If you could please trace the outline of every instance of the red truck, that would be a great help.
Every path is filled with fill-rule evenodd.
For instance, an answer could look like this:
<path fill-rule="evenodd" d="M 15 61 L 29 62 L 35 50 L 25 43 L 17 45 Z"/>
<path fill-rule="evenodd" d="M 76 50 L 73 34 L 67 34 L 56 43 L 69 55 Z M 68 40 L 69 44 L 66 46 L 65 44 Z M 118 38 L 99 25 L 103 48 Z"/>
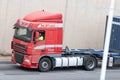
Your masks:
<path fill-rule="evenodd" d="M 20 66 L 28 68 L 37 68 L 41 71 L 46 72 L 44 71 L 48 71 L 57 67 L 68 67 L 77 66 L 75 67 L 83 66 L 85 70 L 94 70 L 97 65 L 97 58 L 95 55 L 84 52 L 84 53 L 77 49 L 71 50 L 67 47 L 64 50 L 62 46 L 63 42 L 63 27 L 62 14 L 56 14 L 44 11 L 44 10 L 35 12 L 32 13 L 27 15 L 22 19 L 18 19 L 14 26 L 15 31 L 13 39 L 11 43 L 12 53 L 12 57 L 11 59 L 14 64 L 20 64 Z M 40 38 L 42 35 L 42 39 Z"/>

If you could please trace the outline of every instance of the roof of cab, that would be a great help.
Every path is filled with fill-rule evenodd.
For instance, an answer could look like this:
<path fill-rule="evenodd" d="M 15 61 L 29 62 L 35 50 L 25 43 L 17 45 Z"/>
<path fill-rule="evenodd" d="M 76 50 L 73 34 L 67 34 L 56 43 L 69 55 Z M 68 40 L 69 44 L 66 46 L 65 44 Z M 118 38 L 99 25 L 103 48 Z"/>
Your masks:
<path fill-rule="evenodd" d="M 23 18 L 24 20 L 32 22 L 49 22 L 62 23 L 62 14 L 58 13 L 58 14 L 51 13 L 43 10 L 35 12 L 34 12 L 27 15 Z"/>

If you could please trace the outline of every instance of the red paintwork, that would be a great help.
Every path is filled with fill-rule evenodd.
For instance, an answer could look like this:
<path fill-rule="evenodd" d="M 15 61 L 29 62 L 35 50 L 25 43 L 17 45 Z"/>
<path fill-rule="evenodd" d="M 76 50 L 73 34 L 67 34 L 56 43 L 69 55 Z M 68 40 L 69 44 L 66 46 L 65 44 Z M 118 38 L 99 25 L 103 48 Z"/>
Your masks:
<path fill-rule="evenodd" d="M 38 12 L 34 12 L 30 14 L 25 16 L 23 19 L 27 21 L 36 22 L 53 22 L 62 23 L 62 14 L 54 14 L 49 12 L 43 11 L 36 11 Z"/>
<path fill-rule="evenodd" d="M 13 63 L 16 64 L 15 58 L 14 56 L 15 52 L 20 51 L 19 52 L 19 53 L 24 54 L 24 60 L 22 64 L 20 64 L 21 66 L 29 68 L 38 68 L 38 64 L 40 57 L 48 54 L 61 54 L 62 50 L 62 39 L 63 35 L 62 37 L 63 30 L 62 26 L 58 25 L 60 26 L 58 28 L 57 24 L 62 24 L 62 14 L 55 14 L 44 11 L 38 11 L 27 15 L 22 19 L 18 19 L 16 23 L 21 26 L 22 26 L 34 29 L 35 30 L 44 30 L 45 32 L 45 40 L 43 41 L 38 41 L 35 45 L 33 39 L 30 43 L 26 42 L 13 38 L 12 42 L 13 42 L 23 45 L 27 46 L 27 50 L 25 51 L 22 50 L 24 49 L 17 47 L 19 48 L 16 48 L 16 46 L 11 45 L 12 47 L 12 55 L 13 55 L 11 60 L 12 60 Z M 43 49 L 34 49 L 38 46 L 45 46 L 45 48 Z M 52 45 L 61 45 L 61 47 L 50 47 Z M 25 61 L 26 59 L 30 61 L 31 62 L 27 62 Z M 33 32 L 32 34 L 32 39 L 33 37 Z M 15 49 L 18 49 L 18 50 L 15 51 Z M 44 50 L 44 52 L 41 51 Z M 48 47 L 46 47 L 47 45 Z"/>

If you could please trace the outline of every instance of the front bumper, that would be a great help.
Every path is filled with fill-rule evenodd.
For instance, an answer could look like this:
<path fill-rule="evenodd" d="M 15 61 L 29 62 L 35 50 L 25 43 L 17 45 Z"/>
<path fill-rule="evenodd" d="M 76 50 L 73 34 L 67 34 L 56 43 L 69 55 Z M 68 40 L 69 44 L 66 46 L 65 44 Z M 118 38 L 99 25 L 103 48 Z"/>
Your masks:
<path fill-rule="evenodd" d="M 12 56 L 11 60 L 13 64 L 18 64 L 22 67 L 29 68 L 38 68 L 38 64 L 36 63 L 32 63 L 32 56 L 28 55 L 24 55 L 24 57 L 22 61 L 20 61 L 20 57 L 19 56 L 17 60 L 17 57 L 14 55 L 18 53 L 13 53 Z M 20 54 L 19 52 L 18 54 Z"/>

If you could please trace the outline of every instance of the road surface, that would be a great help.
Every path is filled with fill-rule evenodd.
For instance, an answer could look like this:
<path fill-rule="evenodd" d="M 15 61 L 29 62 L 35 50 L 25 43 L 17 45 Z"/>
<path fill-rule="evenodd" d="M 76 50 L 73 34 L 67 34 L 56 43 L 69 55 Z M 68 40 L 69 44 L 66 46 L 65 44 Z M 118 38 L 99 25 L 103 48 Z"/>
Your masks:
<path fill-rule="evenodd" d="M 4 62 L 0 62 L 0 80 L 99 80 L 100 74 L 100 67 L 97 68 L 93 71 L 85 71 L 81 69 L 77 68 L 64 68 L 66 69 L 60 68 L 58 70 L 58 68 L 48 72 L 40 72 L 36 69 L 30 69 L 22 68 L 13 64 L 9 61 L 2 61 Z M 106 80 L 120 80 L 120 68 L 115 68 L 113 69 L 108 69 L 107 71 L 107 75 Z"/>

